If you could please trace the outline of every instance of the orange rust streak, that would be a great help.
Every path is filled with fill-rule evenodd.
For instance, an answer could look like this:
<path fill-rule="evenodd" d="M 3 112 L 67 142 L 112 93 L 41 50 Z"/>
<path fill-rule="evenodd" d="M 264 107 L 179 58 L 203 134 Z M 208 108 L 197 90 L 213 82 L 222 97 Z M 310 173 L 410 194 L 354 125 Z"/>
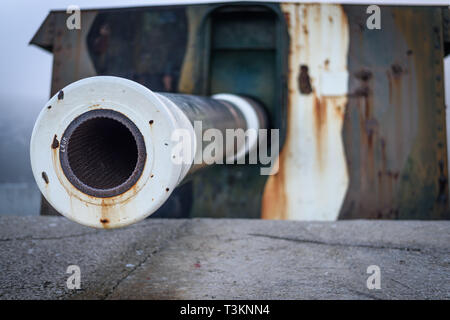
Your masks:
<path fill-rule="evenodd" d="M 289 143 L 290 131 L 289 120 L 286 127 L 286 133 L 284 145 L 281 150 L 277 162 L 279 170 L 275 175 L 270 175 L 265 185 L 261 205 L 261 219 L 276 219 L 287 220 L 287 205 L 286 184 L 285 174 L 287 153 L 289 152 Z M 291 109 L 293 105 L 293 101 L 295 90 L 290 81 L 288 81 L 288 93 L 286 106 L 287 110 L 286 119 L 290 119 L 291 113 Z M 291 19 L 289 12 L 284 12 L 285 20 L 289 30 L 292 28 Z M 294 13 L 294 20 L 296 20 L 297 35 L 299 33 L 300 24 L 298 15 Z M 289 46 L 288 53 L 288 62 L 294 53 L 292 46 Z M 290 62 L 288 63 L 289 74 L 293 74 L 292 66 Z"/>
<path fill-rule="evenodd" d="M 100 221 L 102 224 L 104 228 L 108 228 L 109 219 L 108 218 L 110 215 L 110 209 L 108 205 L 105 205 L 104 200 L 102 200 L 101 207 L 101 217 Z"/>
<path fill-rule="evenodd" d="M 289 217 L 285 216 L 287 212 L 286 207 L 287 202 L 285 190 L 285 174 L 284 170 L 285 166 L 283 165 L 285 157 L 284 154 L 285 154 L 284 149 L 281 152 L 279 158 L 275 161 L 279 161 L 279 171 L 274 175 L 270 176 L 265 186 L 262 201 L 262 212 L 261 219 L 278 219 L 285 220 Z"/>
<path fill-rule="evenodd" d="M 316 147 L 317 157 L 320 168 L 322 168 L 323 160 L 323 145 L 322 140 L 325 138 L 323 133 L 326 129 L 327 113 L 327 108 L 326 101 L 314 95 L 314 110 L 315 128 L 317 148 Z"/>

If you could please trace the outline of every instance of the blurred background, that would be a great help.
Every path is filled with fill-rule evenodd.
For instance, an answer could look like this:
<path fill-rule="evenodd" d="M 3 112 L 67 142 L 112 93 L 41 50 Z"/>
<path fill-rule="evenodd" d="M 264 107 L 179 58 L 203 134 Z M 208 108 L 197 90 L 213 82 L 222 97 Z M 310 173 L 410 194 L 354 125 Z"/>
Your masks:
<path fill-rule="evenodd" d="M 91 8 L 120 7 L 182 3 L 189 3 L 194 1 L 128 1 L 124 0 L 112 1 L 81 1 L 42 0 L 38 1 L 25 0 L 3 2 L 0 14 L 0 37 L 2 41 L 2 49 L 0 53 L 0 120 L 0 215 L 39 215 L 41 197 L 32 175 L 29 158 L 29 143 L 34 123 L 41 109 L 49 98 L 51 81 L 52 63 L 52 54 L 37 47 L 27 45 L 50 11 L 55 9 L 64 10 L 71 4 L 79 5 L 81 9 Z M 445 60 L 445 79 L 446 105 L 450 105 L 450 60 L 448 56 Z M 412 4 L 424 3 L 424 1 L 392 1 L 388 3 Z M 342 3 L 371 3 L 366 1 L 338 1 Z M 430 3 L 446 4 L 446 1 L 435 1 Z M 449 112 L 447 112 L 447 123 L 449 123 Z M 447 140 L 449 135 L 447 129 Z"/>

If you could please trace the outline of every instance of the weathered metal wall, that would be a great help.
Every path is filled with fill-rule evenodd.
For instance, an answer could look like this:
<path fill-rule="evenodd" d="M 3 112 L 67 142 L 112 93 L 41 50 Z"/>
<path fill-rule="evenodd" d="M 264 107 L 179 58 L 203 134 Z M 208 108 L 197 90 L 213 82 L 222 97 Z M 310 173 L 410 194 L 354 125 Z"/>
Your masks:
<path fill-rule="evenodd" d="M 437 7 L 382 7 L 382 30 L 366 29 L 366 6 L 346 6 L 326 4 L 285 4 L 249 3 L 228 5 L 219 4 L 89 11 L 82 12 L 82 28 L 78 31 L 66 29 L 66 12 L 52 12 L 31 42 L 54 52 L 52 94 L 71 82 L 93 75 L 113 75 L 132 79 L 158 91 L 179 92 L 207 95 L 225 87 L 233 93 L 254 93 L 265 101 L 273 126 L 280 129 L 284 144 L 279 159 L 279 172 L 272 177 L 259 176 L 259 166 L 216 166 L 196 175 L 179 189 L 156 216 L 256 217 L 288 219 L 327 220 L 351 218 L 449 218 L 443 77 L 444 44 L 448 39 L 448 9 Z M 234 87 L 223 75 L 227 65 L 222 58 L 226 56 L 234 58 L 233 64 L 243 64 L 246 73 L 241 76 L 238 70 L 231 70 L 244 82 Z M 225 24 L 234 15 L 242 27 L 239 35 Z M 229 29 L 227 43 L 218 43 L 211 38 L 215 31 L 223 34 Z M 247 13 L 250 21 L 256 21 L 253 26 L 238 17 L 240 9 Z M 263 59 L 273 59 L 270 69 L 257 66 Z M 257 34 L 258 28 L 266 30 L 264 35 L 246 38 L 245 32 Z M 247 58 L 250 50 L 265 51 L 257 58 Z M 271 85 L 259 87 L 248 85 L 254 80 Z M 222 10 L 227 14 L 215 22 L 215 14 Z M 226 55 L 219 50 L 242 50 L 233 54 Z M 43 212 L 50 212 L 44 203 Z"/>
<path fill-rule="evenodd" d="M 364 217 L 371 218 L 428 219 L 450 218 L 448 206 L 447 160 L 445 112 L 443 78 L 443 62 L 444 52 L 442 38 L 443 31 L 442 10 L 438 7 L 381 7 L 382 17 L 382 29 L 373 31 L 363 27 L 367 16 L 360 8 L 350 6 L 345 8 L 350 24 L 349 69 L 351 73 L 348 111 L 345 117 L 343 133 L 351 183 L 339 218 L 357 218 L 364 212 Z"/>
<path fill-rule="evenodd" d="M 291 40 L 289 86 L 287 141 L 280 157 L 280 172 L 269 179 L 265 190 L 263 216 L 269 218 L 320 220 L 333 220 L 337 218 L 382 218 L 425 219 L 449 218 L 448 197 L 445 111 L 442 78 L 443 66 L 442 9 L 438 7 L 382 7 L 382 30 L 369 30 L 366 26 L 366 6 L 287 4 L 281 6 L 286 15 Z M 348 87 L 339 90 L 337 83 L 344 82 L 348 71 Z M 334 82 L 330 94 L 327 78 Z"/>

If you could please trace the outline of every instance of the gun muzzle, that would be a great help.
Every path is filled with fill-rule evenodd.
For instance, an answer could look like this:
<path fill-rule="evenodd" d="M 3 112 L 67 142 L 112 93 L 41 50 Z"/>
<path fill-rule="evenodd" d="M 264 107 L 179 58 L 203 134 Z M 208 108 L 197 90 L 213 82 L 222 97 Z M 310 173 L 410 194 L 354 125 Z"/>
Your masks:
<path fill-rule="evenodd" d="M 210 97 L 162 93 L 156 93 L 135 82 L 118 77 L 100 76 L 81 80 L 67 86 L 49 100 L 36 121 L 32 135 L 30 149 L 32 170 L 36 181 L 44 197 L 59 212 L 70 219 L 87 226 L 101 228 L 112 228 L 125 226 L 143 219 L 157 210 L 188 174 L 222 158 L 240 160 L 257 147 L 256 136 L 250 136 L 244 141 L 237 140 L 237 144 L 225 144 L 221 141 L 208 141 L 208 147 L 217 142 L 216 150 L 223 148 L 223 153 L 218 152 L 212 157 L 203 157 L 203 132 L 212 128 L 219 130 L 225 138 L 226 129 L 258 130 L 266 127 L 266 119 L 262 108 L 255 101 L 248 98 L 230 94 L 221 94 Z M 195 125 L 197 120 L 200 128 Z"/>

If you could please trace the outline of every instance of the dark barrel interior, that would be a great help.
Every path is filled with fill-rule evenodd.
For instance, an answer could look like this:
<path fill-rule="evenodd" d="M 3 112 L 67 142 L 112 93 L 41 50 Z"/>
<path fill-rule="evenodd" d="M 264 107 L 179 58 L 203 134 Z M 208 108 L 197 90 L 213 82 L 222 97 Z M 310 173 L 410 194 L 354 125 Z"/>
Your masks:
<path fill-rule="evenodd" d="M 145 148 L 142 136 L 134 124 L 122 114 L 111 110 L 96 110 L 84 114 L 73 121 L 64 134 L 65 152 L 60 152 L 64 172 L 73 185 L 82 191 L 93 196 L 106 197 L 122 193 L 132 187 L 139 177 L 143 170 L 142 158 L 145 158 Z"/>
<path fill-rule="evenodd" d="M 133 136 L 129 130 L 122 124 L 116 120 L 105 118 L 96 118 L 87 121 L 78 126 L 72 135 L 69 141 L 67 151 L 68 151 L 69 163 L 74 173 L 83 183 L 94 188 L 103 189 L 113 188 L 125 182 L 130 177 L 133 172 L 137 162 L 137 147 Z"/>

